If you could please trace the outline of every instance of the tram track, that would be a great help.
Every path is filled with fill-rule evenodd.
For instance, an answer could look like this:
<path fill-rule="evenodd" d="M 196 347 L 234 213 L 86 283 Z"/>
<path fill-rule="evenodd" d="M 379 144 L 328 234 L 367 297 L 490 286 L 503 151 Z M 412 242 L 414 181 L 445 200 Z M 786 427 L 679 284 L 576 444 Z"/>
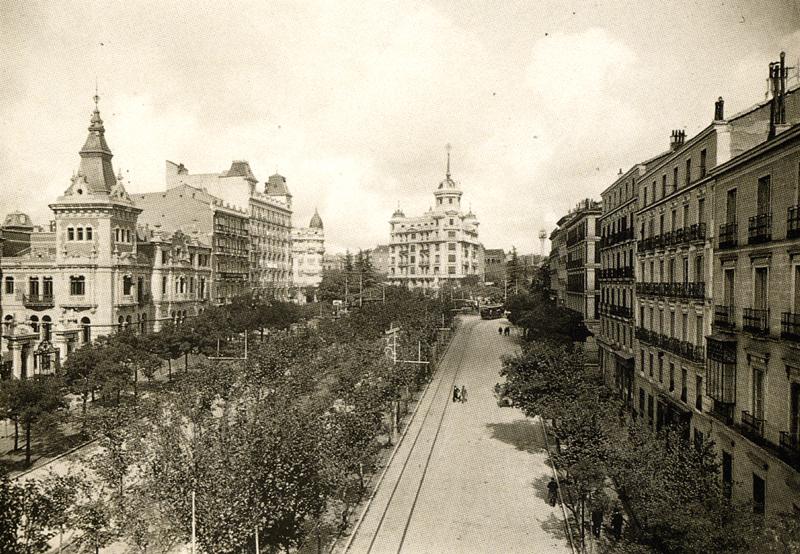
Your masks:
<path fill-rule="evenodd" d="M 454 337 L 449 346 L 439 370 L 438 381 L 432 395 L 429 386 L 417 406 L 426 405 L 412 442 L 406 453 L 388 498 L 382 506 L 377 524 L 371 534 L 366 549 L 358 550 L 353 547 L 356 538 L 362 530 L 362 525 L 373 504 L 374 496 L 365 508 L 341 554 L 351 553 L 376 554 L 380 547 L 380 553 L 400 554 L 402 550 L 426 476 L 427 472 L 451 398 L 449 393 L 454 387 L 460 371 L 475 324 L 474 322 L 462 337 Z M 398 542 L 397 527 L 388 529 L 387 516 L 390 510 L 397 508 L 395 502 L 400 484 L 412 480 L 413 497 L 410 503 L 410 509 L 403 519 Z M 436 427 L 422 465 L 417 467 L 410 463 L 412 459 L 419 460 L 420 453 L 416 448 L 421 436 L 430 434 L 430 430 L 425 424 L 431 416 L 437 417 Z M 451 377 L 447 375 L 449 368 L 444 365 L 454 363 L 446 358 L 457 341 L 462 347 Z M 378 484 L 380 486 L 402 444 L 398 444 Z M 378 542 L 379 537 L 397 542 L 396 548 L 387 549 L 385 544 Z M 442 387 L 448 383 L 447 394 L 443 399 Z M 412 422 L 420 415 L 415 412 Z M 420 467 L 422 473 L 416 478 Z M 410 422 L 406 432 L 412 427 Z M 404 434 L 401 441 L 407 438 Z"/>

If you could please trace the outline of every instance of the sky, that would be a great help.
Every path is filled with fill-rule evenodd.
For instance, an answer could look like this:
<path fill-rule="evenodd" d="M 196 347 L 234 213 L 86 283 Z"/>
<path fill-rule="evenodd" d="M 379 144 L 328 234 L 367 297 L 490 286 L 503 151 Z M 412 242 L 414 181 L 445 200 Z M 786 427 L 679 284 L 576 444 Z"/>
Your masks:
<path fill-rule="evenodd" d="M 716 99 L 722 95 L 728 116 L 766 99 L 768 64 L 785 51 L 788 65 L 800 67 L 800 4 L 795 0 L 638 0 L 634 2 L 574 0 L 301 0 L 239 1 L 137 0 L 133 2 L 57 0 L 3 1 L 0 20 L 0 178 L 0 216 L 19 209 L 44 226 L 52 217 L 47 205 L 68 188 L 87 134 L 96 91 L 116 172 L 121 170 L 129 193 L 164 190 L 165 159 L 185 165 L 191 174 L 227 171 L 232 160 L 247 160 L 260 182 L 277 172 L 286 177 L 293 199 L 293 225 L 306 227 L 316 208 L 323 219 L 328 252 L 358 251 L 389 242 L 389 218 L 399 205 L 407 216 L 419 215 L 434 204 L 433 192 L 444 177 L 449 143 L 452 175 L 463 191 L 462 205 L 476 214 L 484 247 L 538 254 L 551 248 L 537 237 L 584 198 L 598 198 L 620 172 L 667 149 L 671 130 L 685 129 L 688 139 L 710 124 Z M 795 69 L 788 84 L 800 83 Z"/>

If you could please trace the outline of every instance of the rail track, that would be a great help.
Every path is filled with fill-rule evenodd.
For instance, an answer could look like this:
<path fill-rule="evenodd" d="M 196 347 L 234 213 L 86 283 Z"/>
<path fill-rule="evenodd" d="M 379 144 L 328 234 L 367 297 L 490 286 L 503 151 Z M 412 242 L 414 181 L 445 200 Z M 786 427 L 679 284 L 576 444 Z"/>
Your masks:
<path fill-rule="evenodd" d="M 410 423 L 387 464 L 386 468 L 380 478 L 375 492 L 365 507 L 341 553 L 364 554 L 398 554 L 402 552 L 407 533 L 413 519 L 417 503 L 447 410 L 451 403 L 451 392 L 457 380 L 466 351 L 466 345 L 473 330 L 474 323 L 457 336 L 453 338 L 434 379 L 428 386 L 420 400 Z M 456 362 L 448 356 L 457 340 L 462 347 Z M 392 483 L 388 496 L 380 494 L 387 478 Z M 425 424 L 430 419 L 436 422 L 435 428 Z M 397 460 L 398 455 L 402 461 L 397 471 Z M 413 438 L 409 445 L 408 438 Z"/>

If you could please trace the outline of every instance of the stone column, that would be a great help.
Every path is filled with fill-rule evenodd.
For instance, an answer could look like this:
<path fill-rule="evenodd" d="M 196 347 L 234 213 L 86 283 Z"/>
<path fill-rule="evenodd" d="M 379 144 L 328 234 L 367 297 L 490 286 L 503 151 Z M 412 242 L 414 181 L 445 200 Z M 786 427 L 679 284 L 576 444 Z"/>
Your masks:
<path fill-rule="evenodd" d="M 22 364 L 21 349 L 22 345 L 17 342 L 13 342 L 9 344 L 9 347 L 12 352 L 12 374 L 14 379 L 22 379 Z"/>

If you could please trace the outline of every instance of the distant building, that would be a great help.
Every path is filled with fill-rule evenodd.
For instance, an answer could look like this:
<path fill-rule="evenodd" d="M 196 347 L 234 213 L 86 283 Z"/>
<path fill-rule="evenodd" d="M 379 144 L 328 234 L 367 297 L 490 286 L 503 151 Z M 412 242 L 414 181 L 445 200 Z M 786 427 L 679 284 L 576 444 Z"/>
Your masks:
<path fill-rule="evenodd" d="M 587 199 L 580 202 L 573 211 L 559 221 L 558 233 L 551 234 L 551 240 L 555 239 L 552 250 L 566 256 L 566 286 L 564 292 L 560 291 L 560 283 L 556 274 L 556 292 L 563 295 L 563 305 L 581 314 L 587 328 L 595 335 L 599 330 L 599 318 L 600 290 L 598 286 L 600 263 L 599 241 L 600 231 L 599 219 L 602 213 L 602 203 Z M 595 337 L 588 337 L 585 346 L 585 352 L 589 361 L 597 361 L 597 345 Z M 555 269 L 561 269 L 560 259 Z"/>
<path fill-rule="evenodd" d="M 324 232 L 323 223 L 319 214 L 315 211 L 308 228 L 297 228 L 292 230 L 292 252 L 293 274 L 292 279 L 295 301 L 302 303 L 316 301 L 316 289 L 322 281 L 323 259 L 325 251 L 324 244 Z"/>
<path fill-rule="evenodd" d="M 185 184 L 179 184 L 162 192 L 135 194 L 131 197 L 142 210 L 139 221 L 155 234 L 180 232 L 185 236 L 194 237 L 212 248 L 210 264 L 212 271 L 209 295 L 210 300 L 217 305 L 230 302 L 232 298 L 248 293 L 251 289 L 249 281 L 251 241 L 249 237 L 250 222 L 247 212 L 224 204 L 222 200 L 201 189 Z M 167 317 L 162 312 L 159 317 Z"/>
<path fill-rule="evenodd" d="M 463 284 L 467 278 L 472 277 L 482 281 L 484 274 L 482 255 L 484 250 L 478 239 L 478 220 L 472 212 L 464 213 L 460 207 L 462 192 L 450 174 L 449 152 L 446 176 L 434 193 L 436 206 L 419 217 L 407 217 L 399 208 L 390 219 L 390 259 L 388 279 L 390 283 L 411 288 L 436 289 L 446 283 L 457 285 Z"/>
<path fill-rule="evenodd" d="M 379 245 L 369 251 L 370 259 L 372 266 L 376 273 L 385 277 L 389 274 L 391 266 L 390 245 Z"/>
<path fill-rule="evenodd" d="M 166 185 L 168 189 L 185 184 L 201 190 L 248 214 L 249 219 L 248 232 L 250 242 L 249 251 L 249 282 L 254 292 L 277 298 L 288 298 L 292 271 L 291 256 L 292 196 L 287 189 L 285 177 L 277 174 L 270 176 L 262 191 L 257 190 L 258 181 L 253 174 L 247 161 L 235 159 L 227 172 L 207 174 L 190 174 L 184 165 L 166 161 Z"/>
<path fill-rule="evenodd" d="M 496 286 L 503 287 L 506 276 L 506 271 L 505 267 L 506 259 L 506 253 L 501 249 L 485 249 L 484 254 L 484 277 L 487 284 L 491 282 Z"/>
<path fill-rule="evenodd" d="M 323 265 L 323 271 L 340 271 L 344 270 L 345 260 L 345 254 L 330 254 L 324 254 L 322 263 Z"/>

